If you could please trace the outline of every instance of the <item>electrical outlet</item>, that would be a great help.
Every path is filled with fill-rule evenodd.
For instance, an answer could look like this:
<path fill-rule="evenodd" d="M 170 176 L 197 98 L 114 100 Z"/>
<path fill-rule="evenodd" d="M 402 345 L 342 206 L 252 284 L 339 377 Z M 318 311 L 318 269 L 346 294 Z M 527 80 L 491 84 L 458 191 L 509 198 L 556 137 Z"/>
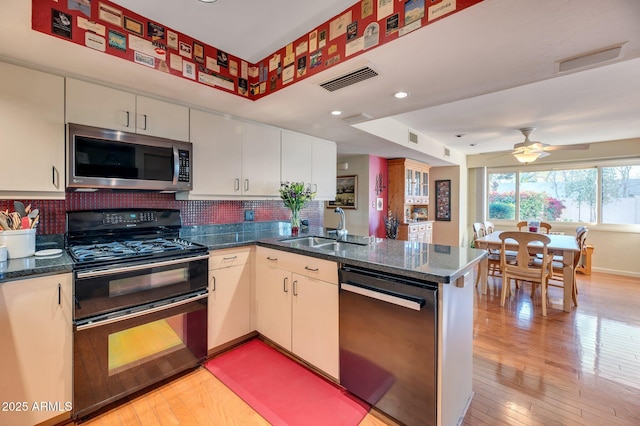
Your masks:
<path fill-rule="evenodd" d="M 253 221 L 254 219 L 254 210 L 245 210 L 244 213 L 244 217 L 245 221 Z"/>

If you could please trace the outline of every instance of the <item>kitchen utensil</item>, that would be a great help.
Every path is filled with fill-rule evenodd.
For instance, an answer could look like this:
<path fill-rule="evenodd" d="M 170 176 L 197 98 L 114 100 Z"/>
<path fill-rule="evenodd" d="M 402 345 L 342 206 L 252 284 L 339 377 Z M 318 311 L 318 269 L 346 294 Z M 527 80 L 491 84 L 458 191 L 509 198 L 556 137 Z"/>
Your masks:
<path fill-rule="evenodd" d="M 21 218 L 20 214 L 16 211 L 15 211 L 9 214 L 9 216 L 10 221 L 8 221 L 11 230 L 16 230 L 20 229 L 21 223 Z"/>
<path fill-rule="evenodd" d="M 39 215 L 36 215 L 34 219 L 32 220 L 31 224 L 31 228 L 35 228 L 37 225 L 39 221 Z"/>
<path fill-rule="evenodd" d="M 20 217 L 26 217 L 27 215 L 25 207 L 23 203 L 19 201 L 14 201 L 14 208 L 16 212 L 20 214 Z"/>
<path fill-rule="evenodd" d="M 31 219 L 35 219 L 39 214 L 39 208 L 38 210 L 37 208 L 32 210 L 28 213 L 28 217 Z"/>
<path fill-rule="evenodd" d="M 0 212 L 0 227 L 4 230 L 9 230 L 10 228 L 7 220 L 7 216 L 4 215 L 4 212 Z"/>
<path fill-rule="evenodd" d="M 30 229 L 31 227 L 31 220 L 27 217 L 22 217 L 21 220 L 21 229 Z"/>

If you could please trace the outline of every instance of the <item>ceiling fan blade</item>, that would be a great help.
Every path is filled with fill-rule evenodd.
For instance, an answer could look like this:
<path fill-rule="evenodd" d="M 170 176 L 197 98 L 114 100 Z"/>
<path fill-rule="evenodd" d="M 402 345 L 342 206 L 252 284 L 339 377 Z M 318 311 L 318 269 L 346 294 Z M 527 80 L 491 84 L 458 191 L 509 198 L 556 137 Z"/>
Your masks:
<path fill-rule="evenodd" d="M 549 153 L 543 151 L 539 152 L 539 154 L 538 159 L 543 158 L 550 155 Z"/>
<path fill-rule="evenodd" d="M 548 146 L 541 148 L 545 151 L 549 151 L 570 150 L 588 150 L 590 146 L 589 144 L 578 144 L 574 145 L 560 145 Z"/>

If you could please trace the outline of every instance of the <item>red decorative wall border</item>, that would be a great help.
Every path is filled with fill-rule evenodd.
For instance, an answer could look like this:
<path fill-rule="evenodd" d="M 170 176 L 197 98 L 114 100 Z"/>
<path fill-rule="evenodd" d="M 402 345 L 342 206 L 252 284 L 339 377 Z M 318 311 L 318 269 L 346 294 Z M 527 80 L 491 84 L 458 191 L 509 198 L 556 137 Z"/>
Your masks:
<path fill-rule="evenodd" d="M 101 51 L 114 56 L 252 100 L 256 100 L 398 38 L 406 34 L 465 9 L 484 0 L 360 0 L 356 4 L 255 64 L 251 63 L 144 17 L 107 0 L 32 0 L 32 29 L 58 38 Z"/>

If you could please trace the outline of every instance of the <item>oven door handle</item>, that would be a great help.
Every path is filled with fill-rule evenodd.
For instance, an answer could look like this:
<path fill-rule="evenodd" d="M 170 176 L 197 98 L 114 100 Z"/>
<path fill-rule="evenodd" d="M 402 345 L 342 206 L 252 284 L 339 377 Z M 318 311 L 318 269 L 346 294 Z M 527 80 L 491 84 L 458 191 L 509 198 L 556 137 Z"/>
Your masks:
<path fill-rule="evenodd" d="M 90 270 L 77 273 L 76 277 L 79 279 L 86 278 L 91 278 L 112 275 L 120 273 L 148 269 L 152 267 L 158 267 L 174 265 L 200 260 L 207 259 L 209 258 L 209 254 L 203 255 L 193 257 L 170 260 L 160 262 L 129 266 L 117 268 L 113 268 L 102 270 Z"/>
<path fill-rule="evenodd" d="M 150 308 L 140 311 L 122 315 L 104 320 L 100 320 L 79 325 L 76 326 L 76 331 L 85 330 L 110 324 L 118 322 L 133 319 L 145 315 L 159 312 L 180 306 L 196 301 L 208 298 L 208 292 L 197 296 L 191 297 L 163 305 Z"/>

